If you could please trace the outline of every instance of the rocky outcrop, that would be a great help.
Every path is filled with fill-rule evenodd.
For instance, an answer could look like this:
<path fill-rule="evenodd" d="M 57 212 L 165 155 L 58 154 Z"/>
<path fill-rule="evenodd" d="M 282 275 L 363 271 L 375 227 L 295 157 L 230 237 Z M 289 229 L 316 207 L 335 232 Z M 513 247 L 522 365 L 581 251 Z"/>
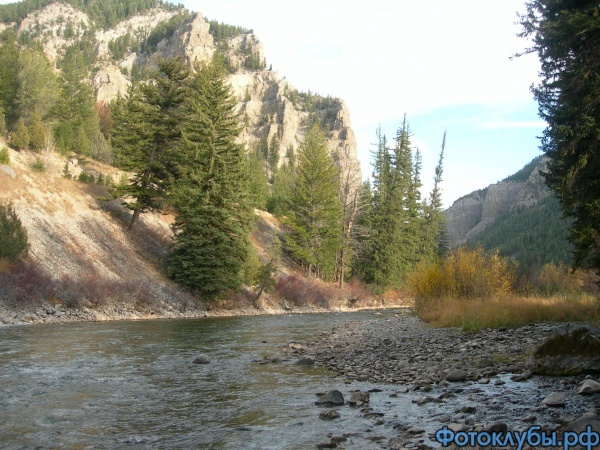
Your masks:
<path fill-rule="evenodd" d="M 530 174 L 525 179 L 514 179 L 510 177 L 504 181 L 491 185 L 484 189 L 473 192 L 455 201 L 453 205 L 446 211 L 447 231 L 451 247 L 455 248 L 468 242 L 477 236 L 488 227 L 501 215 L 513 210 L 534 205 L 549 196 L 550 192 L 546 187 L 540 172 L 546 168 L 547 158 L 541 157 Z"/>
<path fill-rule="evenodd" d="M 600 373 L 600 329 L 588 324 L 566 324 L 536 349 L 533 355 L 533 369 L 535 374 L 560 376 L 567 375 L 576 375 L 584 373 Z"/>
<path fill-rule="evenodd" d="M 247 70 L 245 62 L 250 55 L 254 61 L 265 62 L 264 48 L 254 33 L 244 33 L 216 42 L 210 32 L 210 26 L 200 13 L 191 14 L 186 11 L 155 8 L 118 23 L 111 29 L 95 30 L 96 64 L 90 71 L 90 84 L 96 93 L 98 102 L 108 103 L 127 91 L 134 68 L 140 72 L 156 69 L 158 60 L 167 57 L 182 57 L 191 65 L 209 61 L 218 50 L 225 56 L 232 71 L 230 82 L 238 101 L 238 110 L 244 119 L 244 127 L 239 139 L 249 150 L 264 136 L 270 144 L 275 137 L 279 145 L 279 164 L 284 164 L 289 150 L 297 151 L 303 141 L 312 117 L 317 115 L 328 132 L 328 146 L 342 172 L 348 172 L 357 189 L 360 184 L 361 178 L 357 154 L 357 144 L 351 125 L 349 110 L 342 100 L 300 93 L 275 71 L 265 69 Z M 32 13 L 20 24 L 20 32 L 36 33 L 32 36 L 41 43 L 50 60 L 55 64 L 64 51 L 82 37 L 84 32 L 92 27 L 92 20 L 84 13 L 67 4 L 55 3 Z M 138 52 L 142 48 L 134 44 L 131 52 L 115 61 L 109 49 L 110 43 L 129 34 L 134 42 L 141 42 L 159 25 L 179 14 L 183 21 L 172 34 L 156 44 L 155 50 L 150 54 Z"/>

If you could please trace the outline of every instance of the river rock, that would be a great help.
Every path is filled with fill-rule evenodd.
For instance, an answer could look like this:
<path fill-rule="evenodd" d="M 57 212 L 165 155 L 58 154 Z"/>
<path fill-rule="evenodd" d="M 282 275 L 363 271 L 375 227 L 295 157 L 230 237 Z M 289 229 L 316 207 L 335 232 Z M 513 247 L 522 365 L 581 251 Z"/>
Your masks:
<path fill-rule="evenodd" d="M 462 369 L 454 369 L 449 372 L 446 376 L 446 380 L 452 382 L 458 382 L 466 380 L 468 374 L 466 370 Z"/>
<path fill-rule="evenodd" d="M 351 393 L 351 396 L 349 402 L 348 400 L 349 405 L 354 406 L 361 406 L 365 404 L 368 404 L 370 400 L 370 396 L 369 392 L 366 392 L 358 390 L 360 391 L 355 391 Z"/>
<path fill-rule="evenodd" d="M 343 405 L 345 402 L 343 395 L 340 391 L 336 390 L 332 390 L 320 396 L 319 400 L 314 404 L 319 405 Z"/>
<path fill-rule="evenodd" d="M 564 393 L 560 392 L 551 392 L 551 393 L 547 395 L 545 399 L 541 403 L 551 407 L 564 407 L 565 405 L 566 399 Z"/>
<path fill-rule="evenodd" d="M 586 413 L 577 419 L 573 421 L 566 426 L 564 430 L 566 432 L 572 432 L 579 433 L 586 432 L 588 426 L 597 433 L 600 433 L 600 418 L 596 414 L 590 413 Z M 584 449 L 587 447 L 578 446 L 574 446 L 569 448 L 579 450 Z"/>
<path fill-rule="evenodd" d="M 575 375 L 586 373 L 600 373 L 600 330 L 592 325 L 574 323 L 576 324 L 567 324 L 559 328 L 554 335 L 547 339 L 533 352 L 533 372 L 540 375 L 562 376 Z"/>
<path fill-rule="evenodd" d="M 2 173 L 14 179 L 16 178 L 16 175 L 14 171 L 10 166 L 4 165 L 0 165 L 0 173 Z"/>
<path fill-rule="evenodd" d="M 298 360 L 297 360 L 295 364 L 303 366 L 314 365 L 315 362 L 313 358 L 307 357 L 303 357 Z"/>
<path fill-rule="evenodd" d="M 591 394 L 600 393 L 600 382 L 596 381 L 592 379 L 586 379 L 578 390 L 578 394 Z"/>
<path fill-rule="evenodd" d="M 324 411 L 319 414 L 319 418 L 323 420 L 333 420 L 340 417 L 340 415 L 338 411 L 334 410 L 327 410 L 329 411 Z"/>
<path fill-rule="evenodd" d="M 195 364 L 206 364 L 210 363 L 210 360 L 208 356 L 204 354 L 202 354 L 198 356 L 192 361 Z"/>

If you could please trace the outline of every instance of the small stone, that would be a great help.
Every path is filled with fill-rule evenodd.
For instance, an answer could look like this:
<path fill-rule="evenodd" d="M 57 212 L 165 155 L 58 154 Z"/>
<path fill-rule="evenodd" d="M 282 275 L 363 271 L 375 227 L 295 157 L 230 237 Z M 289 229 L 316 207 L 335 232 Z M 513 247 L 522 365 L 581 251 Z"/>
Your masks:
<path fill-rule="evenodd" d="M 361 406 L 365 404 L 368 404 L 370 400 L 370 394 L 367 392 L 359 391 L 355 391 L 351 393 L 350 401 L 349 399 L 348 403 L 349 405 L 354 406 Z"/>
<path fill-rule="evenodd" d="M 472 414 L 476 412 L 476 408 L 472 406 L 464 406 L 459 410 L 463 413 Z"/>
<path fill-rule="evenodd" d="M 464 424 L 453 423 L 448 425 L 448 429 L 449 429 L 456 433 L 459 432 L 464 432 L 468 430 L 468 427 Z"/>
<path fill-rule="evenodd" d="M 192 361 L 195 364 L 206 364 L 210 363 L 210 360 L 208 356 L 204 354 L 202 354 L 198 356 Z"/>
<path fill-rule="evenodd" d="M 491 381 L 487 378 L 482 378 L 477 381 L 479 385 L 480 384 L 489 384 L 490 382 Z"/>
<path fill-rule="evenodd" d="M 327 410 L 329 411 L 324 411 L 319 414 L 319 418 L 323 420 L 333 420 L 340 417 L 340 415 L 338 411 L 334 410 Z"/>
<path fill-rule="evenodd" d="M 340 391 L 336 390 L 332 390 L 320 396 L 319 400 L 316 403 L 316 405 L 343 405 L 345 402 L 343 395 Z"/>
<path fill-rule="evenodd" d="M 294 364 L 298 365 L 305 366 L 311 365 L 314 365 L 315 362 L 313 358 L 307 357 L 302 357 Z"/>
<path fill-rule="evenodd" d="M 507 424 L 501 422 L 497 422 L 492 424 L 485 427 L 485 431 L 489 433 L 493 433 L 494 432 L 499 433 L 506 432 L 508 428 Z"/>
<path fill-rule="evenodd" d="M 596 381 L 592 379 L 586 379 L 578 390 L 578 394 L 593 394 L 600 393 L 600 382 Z"/>
<path fill-rule="evenodd" d="M 328 442 L 323 442 L 316 444 L 316 448 L 319 449 L 333 449 L 337 448 L 337 444 L 334 442 L 330 441 Z"/>
<path fill-rule="evenodd" d="M 541 403 L 551 407 L 564 407 L 565 405 L 566 399 L 564 394 L 560 392 L 551 392 Z"/>
<path fill-rule="evenodd" d="M 468 373 L 463 369 L 455 369 L 451 371 L 446 375 L 446 380 L 452 382 L 458 382 L 466 380 Z"/>

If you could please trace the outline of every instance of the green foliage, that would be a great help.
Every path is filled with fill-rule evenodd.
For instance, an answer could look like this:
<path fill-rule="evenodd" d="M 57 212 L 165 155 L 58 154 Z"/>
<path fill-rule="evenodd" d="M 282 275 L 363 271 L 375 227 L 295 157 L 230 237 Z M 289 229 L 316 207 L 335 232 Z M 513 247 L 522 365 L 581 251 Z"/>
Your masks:
<path fill-rule="evenodd" d="M 127 18 L 144 12 L 151 8 L 160 6 L 169 10 L 176 10 L 182 8 L 182 5 L 177 6 L 171 3 L 161 0 L 65 0 L 65 2 L 82 11 L 87 13 L 99 28 L 111 28 L 119 22 Z M 0 22 L 6 23 L 15 22 L 19 24 L 30 12 L 48 5 L 56 0 L 22 0 L 22 1 L 4 5 L 0 5 Z"/>
<path fill-rule="evenodd" d="M 3 146 L 4 147 L 0 148 L 0 164 L 6 165 L 10 164 L 10 156 L 7 148 Z"/>
<path fill-rule="evenodd" d="M 269 194 L 268 177 L 267 177 L 265 161 L 261 153 L 257 148 L 248 155 L 249 163 L 249 171 L 250 175 L 249 180 L 249 193 L 253 207 L 258 209 L 265 210 L 267 205 L 267 201 Z"/>
<path fill-rule="evenodd" d="M 555 191 L 565 214 L 573 219 L 570 238 L 575 248 L 574 266 L 589 264 L 600 273 L 600 182 L 600 112 L 597 101 L 600 84 L 597 68 L 600 61 L 600 11 L 597 1 L 585 0 L 575 2 L 571 0 L 531 0 L 526 3 L 527 11 L 521 18 L 522 32 L 520 36 L 531 39 L 534 45 L 529 52 L 537 52 L 541 63 L 540 84 L 532 88 L 539 107 L 539 115 L 548 124 L 542 136 L 542 149 L 550 159 L 545 177 L 547 185 Z"/>
<path fill-rule="evenodd" d="M 525 182 L 531 175 L 540 162 L 542 157 L 543 156 L 539 156 L 535 158 L 514 174 L 507 177 L 501 181 Z"/>
<path fill-rule="evenodd" d="M 18 63 L 18 71 L 17 75 L 18 85 L 15 101 L 16 107 L 20 116 L 27 119 L 34 114 L 38 114 L 43 119 L 51 110 L 58 97 L 59 92 L 57 79 L 50 64 L 42 52 L 26 49 L 20 53 Z"/>
<path fill-rule="evenodd" d="M 22 118 L 20 118 L 17 124 L 15 131 L 11 134 L 10 141 L 11 145 L 18 150 L 26 149 L 29 145 L 30 139 L 28 130 L 25 124 L 25 120 Z"/>
<path fill-rule="evenodd" d="M 28 129 L 29 136 L 31 149 L 37 152 L 41 151 L 44 146 L 46 137 L 47 130 L 40 117 L 38 113 L 34 113 L 31 118 Z"/>
<path fill-rule="evenodd" d="M 0 36 L 0 107 L 5 115 L 5 127 L 11 128 L 17 117 L 15 99 L 18 87 L 18 81 L 17 76 L 19 52 L 16 42 L 16 37 L 12 29 L 6 29 Z"/>
<path fill-rule="evenodd" d="M 235 142 L 240 130 L 239 116 L 236 112 L 236 101 L 228 83 L 226 71 L 215 58 L 208 66 L 200 67 L 190 79 L 183 133 L 185 137 L 179 153 L 182 172 L 170 196 L 176 218 L 173 226 L 175 239 L 168 258 L 168 272 L 171 278 L 207 299 L 213 299 L 223 291 L 239 288 L 243 280 L 245 264 L 248 256 L 250 227 L 252 223 L 252 217 L 248 192 L 248 165 L 243 147 Z"/>
<path fill-rule="evenodd" d="M 519 261 L 521 268 L 538 270 L 544 265 L 551 262 L 558 264 L 563 263 L 568 265 L 572 263 L 572 246 L 568 240 L 569 230 L 571 221 L 562 217 L 558 200 L 553 196 L 549 196 L 533 205 L 518 209 L 512 209 L 499 217 L 471 242 L 475 245 L 481 245 L 486 249 L 491 250 L 497 248 L 502 256 L 507 256 Z"/>
<path fill-rule="evenodd" d="M 5 135 L 7 131 L 6 124 L 6 117 L 4 113 L 4 110 L 1 105 L 0 108 L 0 136 L 4 136 Z"/>
<path fill-rule="evenodd" d="M 119 99 L 114 106 L 113 110 L 115 126 L 113 132 L 112 140 L 116 166 L 136 173 L 126 192 L 136 200 L 127 206 L 134 211 L 130 227 L 134 226 L 140 213 L 159 208 L 167 193 L 170 183 L 178 172 L 178 164 L 184 166 L 185 162 L 178 158 L 177 150 L 181 137 L 180 121 L 181 117 L 181 108 L 186 96 L 183 84 L 189 72 L 181 58 L 159 61 L 159 73 L 154 74 L 153 83 L 132 85 L 125 99 Z"/>
<path fill-rule="evenodd" d="M 158 44 L 164 39 L 171 38 L 176 30 L 181 26 L 182 22 L 188 21 L 192 18 L 192 14 L 185 10 L 180 13 L 172 17 L 166 21 L 161 22 L 154 28 L 152 30 L 141 46 L 142 52 L 151 53 L 155 51 Z"/>
<path fill-rule="evenodd" d="M 46 171 L 46 167 L 44 163 L 40 157 L 36 157 L 35 161 L 30 165 L 31 169 L 35 172 L 42 173 Z"/>
<path fill-rule="evenodd" d="M 7 259 L 10 263 L 14 263 L 27 256 L 29 247 L 27 233 L 16 213 L 11 203 L 5 204 L 0 204 L 0 259 Z"/>
<path fill-rule="evenodd" d="M 242 27 L 225 24 L 223 22 L 219 23 L 218 21 L 213 20 L 209 20 L 209 26 L 210 24 L 209 32 L 214 38 L 218 42 L 224 39 L 237 36 L 241 34 L 246 34 L 253 33 L 253 30 L 249 29 L 246 29 Z"/>
<path fill-rule="evenodd" d="M 267 201 L 267 211 L 279 217 L 283 216 L 288 212 L 292 199 L 292 195 L 295 183 L 295 168 L 294 163 L 292 160 L 281 167 L 274 176 L 271 194 Z"/>
<path fill-rule="evenodd" d="M 259 54 L 257 53 L 253 53 L 245 57 L 244 62 L 244 67 L 249 70 L 261 70 L 265 68 L 265 64 L 263 59 L 261 59 Z"/>
<path fill-rule="evenodd" d="M 293 256 L 303 264 L 309 277 L 315 275 L 332 280 L 336 273 L 336 257 L 341 245 L 341 237 L 339 231 L 342 225 L 342 207 L 338 195 L 339 173 L 328 151 L 326 139 L 321 129 L 315 125 L 308 132 L 298 154 L 298 163 L 294 188 L 289 205 L 289 214 L 283 221 L 288 231 L 285 237 L 286 246 Z"/>

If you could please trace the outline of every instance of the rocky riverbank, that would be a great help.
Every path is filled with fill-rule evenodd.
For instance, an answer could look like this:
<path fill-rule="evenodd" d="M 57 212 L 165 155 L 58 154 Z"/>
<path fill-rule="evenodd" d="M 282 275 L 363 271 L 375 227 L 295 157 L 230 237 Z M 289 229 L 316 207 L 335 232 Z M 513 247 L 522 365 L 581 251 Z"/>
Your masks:
<path fill-rule="evenodd" d="M 531 357 L 534 349 L 555 332 L 559 324 L 537 324 L 514 329 L 485 330 L 476 334 L 467 334 L 455 329 L 438 329 L 430 327 L 408 314 L 397 314 L 393 317 L 376 318 L 372 321 L 335 327 L 312 342 L 288 345 L 285 351 L 293 356 L 302 357 L 304 362 L 313 358 L 316 365 L 329 368 L 336 376 L 336 388 L 350 396 L 353 386 L 367 381 L 381 386 L 380 392 L 371 395 L 388 397 L 376 410 L 366 404 L 358 413 L 373 418 L 373 427 L 364 431 L 380 438 L 381 448 L 426 448 L 438 445 L 433 433 L 444 425 L 455 431 L 525 430 L 534 424 L 549 432 L 563 430 L 582 416 L 600 432 L 600 394 L 581 389 L 583 384 L 599 387 L 598 376 L 546 377 L 532 375 Z M 404 419 L 398 416 L 386 417 L 385 409 L 408 399 L 417 412 L 409 414 Z M 354 434 L 339 429 L 341 436 Z"/>

